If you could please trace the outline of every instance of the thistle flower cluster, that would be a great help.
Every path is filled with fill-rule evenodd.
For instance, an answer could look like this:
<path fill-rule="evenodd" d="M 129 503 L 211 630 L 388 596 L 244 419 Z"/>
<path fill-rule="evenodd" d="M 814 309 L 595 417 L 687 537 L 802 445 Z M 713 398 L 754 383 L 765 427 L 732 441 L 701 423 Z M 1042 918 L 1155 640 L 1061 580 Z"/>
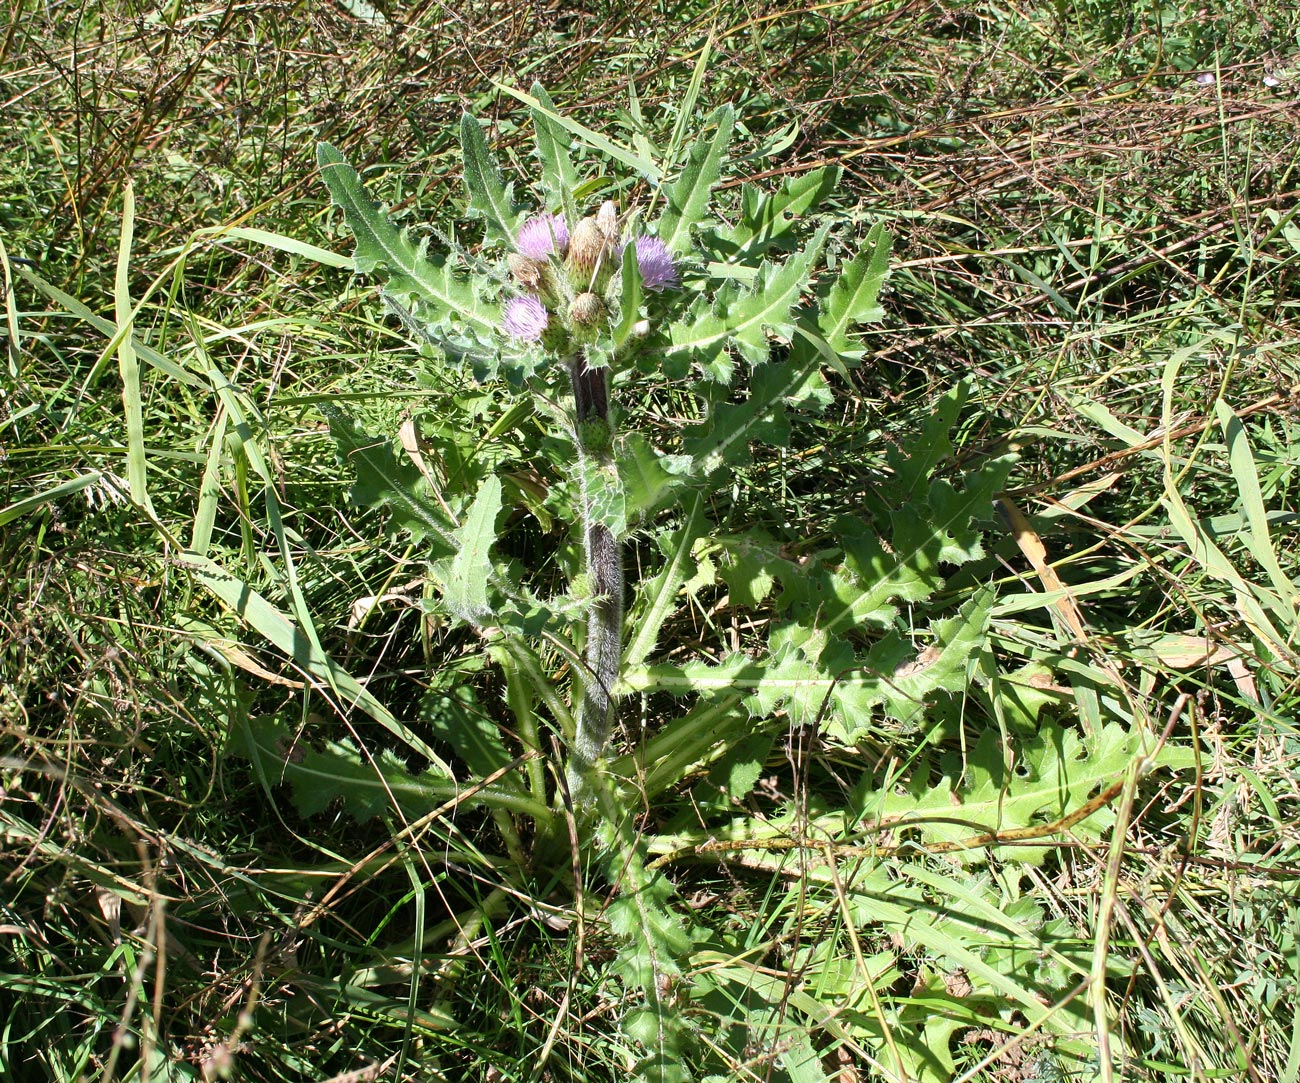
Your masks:
<path fill-rule="evenodd" d="M 571 232 L 563 215 L 542 214 L 529 219 L 519 229 L 507 264 L 522 293 L 506 302 L 502 327 L 509 336 L 530 342 L 541 341 L 551 352 L 563 352 L 570 346 L 594 342 L 601 328 L 607 326 L 619 292 L 619 274 L 627 241 L 620 239 L 616 206 L 607 200 L 594 215 L 581 219 Z M 679 276 L 667 246 L 656 237 L 642 235 L 632 241 L 643 286 L 654 293 L 678 284 Z"/>

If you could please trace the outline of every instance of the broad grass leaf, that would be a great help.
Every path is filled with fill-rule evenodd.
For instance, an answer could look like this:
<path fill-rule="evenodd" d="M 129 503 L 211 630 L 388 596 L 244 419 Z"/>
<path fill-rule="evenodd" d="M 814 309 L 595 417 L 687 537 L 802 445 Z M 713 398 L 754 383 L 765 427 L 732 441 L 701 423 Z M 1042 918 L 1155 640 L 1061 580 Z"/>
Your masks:
<path fill-rule="evenodd" d="M 413 773 L 389 750 L 366 756 L 349 743 L 330 741 L 319 748 L 299 739 L 281 720 L 272 717 L 242 719 L 232 731 L 227 751 L 250 760 L 258 777 L 268 788 L 284 782 L 291 786 L 294 804 L 301 815 L 308 816 L 323 812 L 337 801 L 359 822 L 393 809 L 409 822 L 419 819 L 442 805 L 459 801 L 462 807 L 477 805 L 545 818 L 550 811 L 514 787 L 500 784 L 478 789 L 471 797 L 463 796 L 464 785 L 435 770 Z"/>

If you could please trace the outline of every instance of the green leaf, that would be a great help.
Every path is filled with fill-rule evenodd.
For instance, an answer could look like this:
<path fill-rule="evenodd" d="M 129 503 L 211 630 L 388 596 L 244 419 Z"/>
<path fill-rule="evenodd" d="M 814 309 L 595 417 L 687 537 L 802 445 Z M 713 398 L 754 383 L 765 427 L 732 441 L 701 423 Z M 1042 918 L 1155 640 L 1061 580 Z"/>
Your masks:
<path fill-rule="evenodd" d="M 1239 495 L 1248 528 L 1241 534 L 1247 550 L 1268 575 L 1274 594 L 1268 599 L 1275 612 L 1281 613 L 1286 624 L 1294 625 L 1296 586 L 1280 565 L 1276 548 L 1270 536 L 1268 519 L 1255 458 L 1245 427 L 1227 403 L 1220 399 L 1215 402 L 1216 416 L 1223 429 L 1228 450 L 1229 464 Z"/>
<path fill-rule="evenodd" d="M 783 243 L 793 236 L 795 219 L 806 214 L 824 200 L 836 188 L 841 172 L 839 166 L 826 166 L 792 177 L 787 177 L 775 193 L 764 192 L 749 183 L 742 186 L 740 218 L 735 225 L 719 231 L 713 241 L 731 263 L 741 263 L 760 254 L 774 244 Z"/>
<path fill-rule="evenodd" d="M 344 702 L 338 705 L 341 713 L 355 705 L 405 744 L 428 759 L 450 778 L 451 768 L 421 739 L 397 719 L 354 677 L 331 658 L 294 622 L 257 591 L 210 559 L 194 553 L 183 554 L 183 562 L 201 584 L 240 618 L 293 661 L 297 668 L 340 696 Z"/>
<path fill-rule="evenodd" d="M 723 356 L 730 343 L 752 364 L 757 365 L 767 360 L 771 347 L 771 336 L 788 342 L 794 331 L 792 310 L 808 283 L 813 265 L 821 253 L 830 227 L 824 224 L 800 253 L 790 256 L 781 265 L 763 264 L 751 288 L 743 289 L 733 282 L 726 283 L 717 291 L 712 306 L 694 305 L 689 319 L 670 327 L 670 346 L 666 352 L 666 361 L 671 364 L 673 357 L 686 356 L 720 382 L 728 383 L 730 367 Z"/>
<path fill-rule="evenodd" d="M 333 406 L 322 406 L 322 412 L 326 418 L 342 464 L 354 470 L 356 478 L 351 491 L 351 499 L 360 507 L 381 506 L 392 510 L 392 526 L 409 531 L 415 540 L 434 542 L 433 557 L 451 555 L 459 548 L 454 526 L 441 505 L 426 496 L 429 483 L 410 459 L 397 457 L 389 440 L 365 433 L 345 413 Z"/>
<path fill-rule="evenodd" d="M 534 82 L 530 90 L 539 105 L 529 109 L 534 124 L 537 155 L 542 168 L 541 185 L 549 210 L 562 210 L 571 229 L 578 219 L 573 193 L 579 183 L 579 178 L 570 158 L 569 149 L 570 140 L 563 126 L 556 122 L 557 111 L 550 97 L 540 82 Z"/>
<path fill-rule="evenodd" d="M 492 569 L 490 550 L 496 539 L 495 521 L 502 507 L 502 491 L 500 479 L 494 475 L 487 478 L 481 486 L 462 524 L 454 533 L 459 549 L 452 559 L 435 565 L 434 571 L 441 583 L 444 601 L 453 614 L 468 623 L 481 624 L 492 612 L 488 602 L 488 582 Z"/>
<path fill-rule="evenodd" d="M 629 167 L 652 184 L 658 184 L 660 175 L 654 162 L 611 140 L 599 133 L 561 114 L 551 105 L 506 84 L 493 80 L 494 86 L 528 106 L 532 111 L 541 113 L 560 127 L 571 132 L 588 145 Z"/>
<path fill-rule="evenodd" d="M 625 494 L 618 470 L 613 463 L 604 461 L 596 456 L 584 456 L 579 463 L 580 478 L 590 519 L 607 527 L 615 538 L 621 538 L 626 534 L 628 525 L 628 509 Z"/>
<path fill-rule="evenodd" d="M 836 723 L 831 729 L 851 743 L 870 728 L 874 706 L 882 705 L 887 716 L 903 724 L 914 722 L 938 691 L 958 693 L 968 687 L 968 662 L 986 640 L 995 593 L 990 589 L 983 589 L 952 618 L 933 621 L 931 627 L 932 638 L 927 646 L 919 652 L 895 632 L 888 635 L 870 649 L 861 668 L 865 679 L 843 683 L 836 691 Z M 826 658 L 832 667 L 836 661 Z"/>
<path fill-rule="evenodd" d="M 748 444 L 752 441 L 761 441 L 777 446 L 789 443 L 789 423 L 785 413 L 785 402 L 805 398 L 811 383 L 819 377 L 819 359 L 814 355 L 796 348 L 790 361 L 767 364 L 758 369 L 751 384 L 749 397 L 741 403 L 720 403 L 714 407 L 707 421 L 686 429 L 684 447 L 693 460 L 692 474 L 705 476 L 725 466 L 742 465 L 749 460 Z"/>
<path fill-rule="evenodd" d="M 366 194 L 357 173 L 334 147 L 321 143 L 316 151 L 322 176 L 335 204 L 341 208 L 357 242 L 352 262 L 357 273 L 376 275 L 384 284 L 385 291 L 401 308 L 410 309 L 426 326 L 427 332 L 440 340 L 458 332 L 474 340 L 492 343 L 498 341 L 499 308 L 482 300 L 479 289 L 455 273 L 446 254 L 429 255 L 422 246 L 413 245 L 406 232 L 398 229 Z"/>
<path fill-rule="evenodd" d="M 660 628 L 675 606 L 678 593 L 695 566 L 691 556 L 695 542 L 702 534 L 705 526 L 702 511 L 702 501 L 696 496 L 681 529 L 662 540 L 661 547 L 668 558 L 658 575 L 640 588 L 627 623 L 631 635 L 624 653 L 624 667 L 640 666 L 654 649 Z"/>
<path fill-rule="evenodd" d="M 781 557 L 778 544 L 770 535 L 760 529 L 753 529 L 740 536 L 721 537 L 714 540 L 729 557 L 722 565 L 719 575 L 728 585 L 731 604 L 747 608 L 755 608 L 764 602 L 775 586 L 775 573 L 780 570 L 790 575 L 795 567 L 788 561 Z"/>
<path fill-rule="evenodd" d="M 661 454 L 652 447 L 642 434 L 633 432 L 620 438 L 617 467 L 625 498 L 629 520 L 645 516 L 662 506 L 688 483 L 691 460 L 687 456 Z"/>
<path fill-rule="evenodd" d="M 734 111 L 730 105 L 723 105 L 712 114 L 702 127 L 715 127 L 711 138 L 697 142 L 692 148 L 681 174 L 667 189 L 667 205 L 659 221 L 658 236 L 675 256 L 690 252 L 692 244 L 691 231 L 703 218 L 708 205 L 712 188 L 719 178 L 731 137 L 734 124 Z"/>
<path fill-rule="evenodd" d="M 547 807 L 524 795 L 517 786 L 492 785 L 465 797 L 463 784 L 432 771 L 414 774 L 389 749 L 366 757 L 349 743 L 331 741 L 318 748 L 297 739 L 284 723 L 274 718 L 242 719 L 231 731 L 229 750 L 251 761 L 258 776 L 267 787 L 286 782 L 292 786 L 294 805 L 304 817 L 324 811 L 336 800 L 356 819 L 364 821 L 395 807 L 407 821 L 417 820 L 443 805 L 460 801 L 466 806 L 482 806 L 531 815 L 545 821 L 550 815 Z"/>
<path fill-rule="evenodd" d="M 627 340 L 640 315 L 640 307 L 643 294 L 641 273 L 634 243 L 628 243 L 624 249 L 621 264 L 621 296 L 620 300 L 621 312 L 619 322 L 613 332 L 614 350 L 620 349 Z"/>
<path fill-rule="evenodd" d="M 890 448 L 886 456 L 895 476 L 892 492 L 897 493 L 900 503 L 921 499 L 931 474 L 940 462 L 952 455 L 953 451 L 949 436 L 968 394 L 968 386 L 963 382 L 939 397 L 925 423 L 924 429 L 920 435 L 908 441 L 903 449 Z"/>
<path fill-rule="evenodd" d="M 484 778 L 508 765 L 514 758 L 505 746 L 499 725 L 475 704 L 471 688 L 464 685 L 453 686 L 450 679 L 444 677 L 439 683 L 432 685 L 421 699 L 419 717 L 434 738 L 447 743 L 459 758 L 465 762 L 474 778 Z M 498 785 L 503 789 L 519 789 L 519 779 L 506 775 Z"/>
<path fill-rule="evenodd" d="M 860 358 L 863 352 L 860 343 L 848 334 L 855 326 L 883 319 L 884 312 L 878 303 L 878 293 L 888 274 L 892 237 L 879 222 L 869 231 L 862 250 L 843 268 L 823 306 L 819 323 L 821 333 L 830 346 L 843 357 Z"/>
<path fill-rule="evenodd" d="M 485 218 L 487 240 L 499 242 L 509 247 L 513 245 L 515 230 L 519 215 L 513 208 L 511 197 L 511 186 L 503 184 L 498 167 L 489 149 L 479 122 L 467 112 L 461 118 L 461 140 L 464 162 L 464 178 L 469 197 L 468 214 Z"/>
<path fill-rule="evenodd" d="M 1012 767 L 998 731 L 989 728 L 972 747 L 945 755 L 940 762 L 944 778 L 936 785 L 920 771 L 906 788 L 894 784 L 878 787 L 865 777 L 852 797 L 852 806 L 861 822 L 907 820 L 909 834 L 923 843 L 960 841 L 987 831 L 1007 832 L 1055 821 L 1079 809 L 1096 793 L 1118 780 L 1146 750 L 1142 736 L 1112 721 L 1090 736 L 1043 721 L 1037 731 L 1017 740 Z M 1114 810 L 1106 805 L 1070 828 L 1071 837 L 1083 842 L 1098 841 L 1114 821 Z M 1194 764 L 1190 750 L 1167 745 L 1155 764 L 1181 770 Z M 1002 856 L 1030 863 L 1040 863 L 1044 847 L 1013 847 L 1002 851 Z M 970 850 L 968 861 L 987 857 L 987 850 Z"/>

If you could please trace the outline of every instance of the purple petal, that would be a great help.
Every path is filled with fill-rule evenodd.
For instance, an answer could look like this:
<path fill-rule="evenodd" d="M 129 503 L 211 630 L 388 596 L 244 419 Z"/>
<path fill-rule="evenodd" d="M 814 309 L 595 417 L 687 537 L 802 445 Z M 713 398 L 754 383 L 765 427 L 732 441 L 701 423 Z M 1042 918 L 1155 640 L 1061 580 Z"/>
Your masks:
<path fill-rule="evenodd" d="M 544 214 L 529 219 L 519 229 L 516 240 L 516 246 L 519 253 L 531 259 L 542 261 L 547 259 L 552 254 L 563 254 L 569 243 L 569 232 L 563 215 L 554 215 Z"/>
<path fill-rule="evenodd" d="M 657 292 L 669 286 L 676 286 L 679 282 L 679 276 L 668 247 L 658 237 L 642 236 L 635 240 L 635 250 L 643 285 L 646 289 Z"/>
<path fill-rule="evenodd" d="M 504 308 L 502 326 L 508 335 L 530 342 L 539 340 L 548 325 L 549 319 L 547 310 L 535 297 L 514 297 L 507 301 Z"/>

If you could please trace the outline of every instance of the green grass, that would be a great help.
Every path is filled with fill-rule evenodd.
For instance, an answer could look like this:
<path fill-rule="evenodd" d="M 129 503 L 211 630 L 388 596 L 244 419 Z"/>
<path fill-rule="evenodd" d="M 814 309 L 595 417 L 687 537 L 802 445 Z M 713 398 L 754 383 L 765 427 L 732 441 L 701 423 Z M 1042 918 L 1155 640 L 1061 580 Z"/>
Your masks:
<path fill-rule="evenodd" d="M 521 493 L 554 477 L 541 419 L 526 420 L 485 451 L 466 414 L 490 427 L 506 397 L 423 363 L 365 284 L 284 241 L 345 253 L 351 245 L 314 170 L 317 140 L 339 145 L 405 223 L 448 231 L 463 206 L 454 128 L 463 107 L 494 123 L 488 137 L 518 179 L 533 171 L 523 108 L 493 85 L 543 82 L 567 114 L 622 140 L 640 125 L 662 138 L 711 33 L 701 105 L 734 104 L 744 124 L 739 172 L 765 188 L 828 160 L 847 170 L 836 211 L 860 228 L 884 219 L 897 235 L 884 322 L 824 413 L 800 420 L 789 450 L 759 452 L 712 514 L 729 533 L 760 525 L 790 561 L 817 556 L 844 511 L 885 525 L 897 449 L 913 450 L 943 393 L 969 382 L 941 475 L 953 479 L 1011 447 L 1019 451 L 1007 493 L 1031 532 L 997 529 L 914 624 L 952 617 L 984 583 L 997 589 L 987 646 L 965 692 L 938 700 L 906 728 L 879 717 L 850 745 L 773 718 L 762 773 L 745 788 L 706 764 L 647 805 L 646 834 L 703 842 L 729 826 L 749 838 L 797 823 L 859 849 L 830 866 L 807 851 L 705 849 L 666 866 L 696 938 L 682 997 L 710 1072 L 734 1080 L 1101 1078 L 1087 1059 L 1105 1033 L 1124 1079 L 1300 1079 L 1300 885 L 1296 554 L 1299 222 L 1293 97 L 1300 78 L 1300 25 L 1287 4 L 1020 6 L 843 3 L 792 9 L 688 2 L 574 10 L 513 3 L 415 7 L 370 24 L 340 6 L 15 5 L 0 35 L 0 91 L 12 122 L 0 138 L 0 236 L 8 262 L 0 481 L 0 1076 L 22 1079 L 620 1080 L 636 1056 L 621 1028 L 610 884 L 559 859 L 531 862 L 527 824 L 466 807 L 406 824 L 398 801 L 361 820 L 338 799 L 313 810 L 231 744 L 250 718 L 285 724 L 281 761 L 341 747 L 366 771 L 427 768 L 407 737 L 449 756 L 446 728 L 478 721 L 517 737 L 501 674 L 473 635 L 427 616 L 424 551 L 354 506 L 317 406 L 344 400 L 370 430 L 394 433 L 412 410 L 446 471 L 503 471 Z M 1048 836 L 1031 863 L 1005 845 L 962 855 L 894 850 L 908 838 L 865 834 L 854 788 L 880 776 L 930 789 L 977 767 L 982 736 L 1020 756 L 1039 734 L 1076 735 L 1110 722 L 1158 736 L 1189 765 L 1120 790 L 1097 821 Z M 733 586 L 703 570 L 661 633 L 658 657 L 705 658 L 763 642 L 776 610 L 733 603 Z M 197 547 L 316 640 L 277 646 L 273 620 L 243 621 L 177 558 Z M 558 585 L 566 542 L 543 504 L 510 534 L 511 551 Z M 687 396 L 637 380 L 626 402 L 658 440 L 681 430 Z M 402 725 L 386 732 L 321 675 L 326 654 Z M 625 744 L 635 748 L 685 707 L 657 695 L 633 704 Z M 1045 606 L 1031 556 L 1035 536 L 1069 597 Z M 117 347 L 129 314 L 135 359 Z M 129 177 L 135 222 L 123 238 Z M 644 539 L 629 563 L 657 560 Z"/>

